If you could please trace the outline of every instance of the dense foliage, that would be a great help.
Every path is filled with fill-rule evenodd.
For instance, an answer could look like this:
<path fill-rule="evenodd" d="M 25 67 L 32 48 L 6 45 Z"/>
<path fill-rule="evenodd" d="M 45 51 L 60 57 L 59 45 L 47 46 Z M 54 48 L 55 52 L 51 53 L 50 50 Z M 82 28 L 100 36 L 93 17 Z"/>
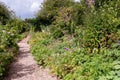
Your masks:
<path fill-rule="evenodd" d="M 28 32 L 30 28 L 29 24 L 22 20 L 15 17 L 15 15 L 14 17 L 12 13 L 4 3 L 0 2 L 0 80 L 2 80 L 4 73 L 7 71 L 10 64 L 13 60 L 15 56 L 18 52 L 18 47 L 17 42 L 23 38 L 24 37 L 25 37 L 25 33 L 23 36 L 23 32 L 24 33 Z"/>
<path fill-rule="evenodd" d="M 25 34 L 22 34 L 28 31 L 29 29 L 28 27 L 30 26 L 28 25 L 23 21 L 18 19 L 14 19 L 12 20 L 8 23 L 5 25 L 0 24 L 0 80 L 8 68 L 10 63 L 11 63 L 14 57 L 18 52 L 18 47 L 17 42 L 25 37 Z"/>
<path fill-rule="evenodd" d="M 77 46 L 76 45 L 75 38 L 73 38 L 69 36 L 65 36 L 60 39 L 56 40 L 50 37 L 50 34 L 47 32 L 42 32 L 40 33 L 35 33 L 32 38 L 30 42 L 31 44 L 31 51 L 38 63 L 39 64 L 44 66 L 45 67 L 49 67 L 53 73 L 57 75 L 58 77 L 63 79 L 64 80 L 119 80 L 120 78 L 119 74 L 120 70 L 120 51 L 116 49 L 114 50 L 106 49 L 102 49 L 100 53 L 98 55 L 97 52 L 89 53 L 89 51 L 84 48 L 80 48 Z"/>
<path fill-rule="evenodd" d="M 38 64 L 43 66 L 45 67 L 49 67 L 53 73 L 57 75 L 60 79 L 67 80 L 119 80 L 120 78 L 120 29 L 120 0 L 80 0 L 80 2 L 75 2 L 75 0 L 44 0 L 43 4 L 42 4 L 41 8 L 36 15 L 36 18 L 23 20 L 12 17 L 12 14 L 10 10 L 2 3 L 0 3 L 0 77 L 4 75 L 4 73 L 13 59 L 18 50 L 17 43 L 23 36 L 20 35 L 23 33 L 29 31 L 31 26 L 34 29 L 35 33 L 33 33 L 30 42 L 31 48 L 31 52 L 36 60 L 37 60 Z M 38 32 L 38 31 L 42 31 L 43 32 Z"/>
<path fill-rule="evenodd" d="M 62 7 L 55 5 L 54 6 L 46 5 L 46 2 L 57 4 L 55 0 L 50 2 L 50 0 L 45 0 L 42 7 L 41 12 L 38 12 L 39 14 L 36 18 L 38 21 L 45 21 L 41 24 L 46 26 L 46 22 L 50 22 L 48 26 L 48 23 L 46 29 L 45 28 L 44 32 L 40 32 L 34 33 L 30 41 L 31 47 L 31 52 L 34 56 L 38 63 L 39 64 L 44 66 L 45 67 L 49 67 L 53 73 L 57 75 L 60 78 L 64 80 L 119 80 L 120 78 L 120 40 L 119 42 L 120 36 L 120 20 L 119 16 L 120 4 L 120 0 L 82 0 L 79 2 L 75 2 L 71 0 L 66 0 L 67 2 L 71 4 L 68 6 L 65 1 L 66 6 Z M 58 0 L 57 0 L 59 4 L 63 3 Z M 44 13 L 46 13 L 44 17 L 44 20 L 42 20 L 43 18 Z"/>
<path fill-rule="evenodd" d="M 12 16 L 12 11 L 10 11 L 6 5 L 4 3 L 0 2 L 0 23 L 5 24 L 9 21 L 11 20 Z"/>

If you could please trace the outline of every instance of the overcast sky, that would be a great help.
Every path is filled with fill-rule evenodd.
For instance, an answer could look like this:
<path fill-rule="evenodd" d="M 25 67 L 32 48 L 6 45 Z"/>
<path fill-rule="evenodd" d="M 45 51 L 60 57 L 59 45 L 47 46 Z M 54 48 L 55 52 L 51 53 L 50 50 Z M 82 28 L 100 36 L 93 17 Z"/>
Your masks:
<path fill-rule="evenodd" d="M 14 11 L 18 17 L 23 18 L 21 19 L 30 18 L 34 17 L 35 13 L 40 9 L 40 4 L 44 1 L 42 0 L 0 0 L 0 1 L 5 3 L 9 8 L 10 6 L 10 9 Z"/>
<path fill-rule="evenodd" d="M 40 9 L 40 6 L 43 1 L 44 0 L 0 0 L 0 1 L 5 3 L 9 8 L 10 6 L 10 9 L 14 11 L 18 17 L 23 18 L 21 19 L 30 18 L 34 17 L 35 13 Z M 75 0 L 78 1 L 80 0 Z"/>

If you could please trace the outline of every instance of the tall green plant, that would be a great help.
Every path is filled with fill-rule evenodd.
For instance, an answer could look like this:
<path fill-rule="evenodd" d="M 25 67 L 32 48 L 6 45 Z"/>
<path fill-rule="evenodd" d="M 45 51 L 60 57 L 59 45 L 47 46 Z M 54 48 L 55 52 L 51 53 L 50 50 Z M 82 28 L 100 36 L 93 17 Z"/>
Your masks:
<path fill-rule="evenodd" d="M 84 25 L 86 28 L 84 36 L 84 47 L 89 47 L 91 52 L 92 52 L 94 48 L 97 48 L 99 53 L 100 49 L 100 48 L 105 47 L 110 48 L 112 44 L 113 43 L 117 41 L 117 27 L 120 23 L 120 19 L 116 16 L 118 16 L 118 11 L 117 9 L 111 1 L 109 4 L 106 4 L 102 6 L 97 10 L 96 10 L 93 8 L 89 8 L 89 9 L 86 14 L 88 15 L 85 15 L 84 24 Z"/>

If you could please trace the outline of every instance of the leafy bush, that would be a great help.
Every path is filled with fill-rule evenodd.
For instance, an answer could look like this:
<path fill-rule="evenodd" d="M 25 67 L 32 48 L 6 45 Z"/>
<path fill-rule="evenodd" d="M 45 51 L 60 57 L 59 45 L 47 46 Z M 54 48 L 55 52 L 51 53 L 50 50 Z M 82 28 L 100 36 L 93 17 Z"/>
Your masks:
<path fill-rule="evenodd" d="M 51 32 L 52 34 L 53 32 L 53 37 L 58 38 L 64 36 L 66 34 L 70 34 L 74 33 L 75 26 L 74 25 L 73 20 L 72 22 L 72 17 L 71 13 L 73 13 L 73 8 L 71 7 L 67 7 L 69 8 L 63 8 L 58 14 L 58 16 L 56 16 L 56 19 L 51 26 L 51 30 L 50 28 Z"/>
<path fill-rule="evenodd" d="M 44 64 L 44 55 L 45 57 L 44 53 L 51 53 L 49 51 L 51 50 L 47 50 L 49 49 L 45 47 L 50 44 L 50 38 L 48 36 L 50 35 L 45 33 L 38 34 L 40 33 L 35 33 L 37 34 L 34 34 L 32 38 L 34 39 L 32 40 L 30 40 L 30 42 L 33 47 L 32 49 L 31 47 L 31 52 L 35 54 L 32 54 L 36 57 L 35 58 L 38 62 L 38 64 Z M 36 38 L 35 39 L 35 37 L 36 37 Z M 36 51 L 36 49 L 37 49 L 37 50 Z M 46 57 L 47 57 L 47 56 L 46 55 Z"/>
<path fill-rule="evenodd" d="M 8 68 L 8 64 L 9 66 L 10 64 L 11 63 L 13 59 L 13 55 L 10 53 L 3 52 L 1 53 L 0 51 L 0 80 L 1 78 L 4 74 Z"/>
<path fill-rule="evenodd" d="M 120 45 L 119 36 L 120 32 L 119 31 L 120 23 L 119 12 L 119 8 L 120 0 L 113 1 L 109 0 L 110 1 L 96 2 L 92 2 L 92 5 L 90 1 L 86 2 L 86 0 L 83 0 L 82 3 L 86 3 L 82 5 L 80 2 L 80 4 L 76 2 L 75 4 L 80 6 L 80 14 L 77 19 L 75 17 L 78 11 L 77 10 L 74 14 L 73 12 L 77 9 L 74 8 L 75 6 L 62 7 L 56 16 L 51 17 L 56 19 L 54 21 L 50 26 L 50 33 L 48 30 L 47 32 L 35 33 L 31 39 L 30 43 L 31 45 L 31 52 L 34 56 L 38 63 L 39 64 L 43 65 L 45 67 L 49 67 L 53 73 L 57 75 L 60 78 L 64 80 L 118 80 L 120 79 L 119 72 L 120 51 L 119 50 Z M 101 3 L 101 7 L 99 4 L 97 3 Z"/>
<path fill-rule="evenodd" d="M 18 47 L 17 43 L 21 38 L 21 34 L 24 32 L 29 30 L 29 29 L 26 23 L 23 22 L 19 20 L 15 19 L 16 20 L 11 21 L 5 25 L 0 24 L 0 79 L 1 79 L 8 68 L 10 63 L 11 63 L 14 57 L 18 52 Z M 24 37 L 23 34 L 22 36 Z"/>
<path fill-rule="evenodd" d="M 21 35 L 23 36 L 20 35 L 30 30 L 30 28 L 28 24 L 24 21 L 16 18 L 15 17 L 13 14 L 13 12 L 8 9 L 8 8 L 4 3 L 0 2 L 0 80 L 4 80 L 2 78 L 4 74 L 8 68 L 10 63 L 11 63 L 18 51 L 18 47 L 17 42 L 25 36 Z"/>
<path fill-rule="evenodd" d="M 11 32 L 10 30 L 5 27 L 7 26 L 1 26 L 0 35 L 0 44 L 1 48 L 0 46 L 0 51 L 7 51 L 9 48 L 14 46 L 18 44 L 14 43 L 17 42 L 15 40 L 16 34 Z"/>
<path fill-rule="evenodd" d="M 13 32 L 6 26 L 4 25 L 0 25 L 0 80 L 8 68 L 8 66 L 11 62 L 13 58 L 14 54 L 15 56 L 18 50 L 18 48 L 16 38 L 17 35 Z"/>
<path fill-rule="evenodd" d="M 6 5 L 4 3 L 0 2 L 0 23 L 4 24 L 4 25 L 12 19 L 11 15 L 12 16 L 13 15 L 12 11 L 10 11 Z"/>
<path fill-rule="evenodd" d="M 49 67 L 53 73 L 57 75 L 60 78 L 64 80 L 98 80 L 102 78 L 110 76 L 113 78 L 119 78 L 119 74 L 115 68 L 115 66 L 117 66 L 119 69 L 119 63 L 118 65 L 113 65 L 114 61 L 120 61 L 120 51 L 116 50 L 107 50 L 103 48 L 101 50 L 100 54 L 97 54 L 97 51 L 94 51 L 94 54 L 90 54 L 88 50 L 84 48 L 80 48 L 76 46 L 74 40 L 76 39 L 69 37 L 71 36 L 65 36 L 60 39 L 59 39 L 56 40 L 49 37 L 51 36 L 47 33 L 45 32 L 43 33 L 44 32 L 40 33 L 34 34 L 33 39 L 32 37 L 30 41 L 31 47 L 31 52 L 39 64 L 43 65 L 45 67 Z M 117 73 L 117 76 L 113 76 L 115 75 L 110 73 L 113 71 L 115 72 L 113 73 Z M 108 79 L 106 78 L 106 80 L 110 80 Z"/>
<path fill-rule="evenodd" d="M 85 10 L 84 14 L 85 12 L 84 16 L 84 20 L 83 18 L 84 23 L 83 27 L 85 27 L 83 31 L 81 33 L 83 37 L 80 38 L 83 38 L 83 45 L 85 48 L 89 48 L 91 53 L 93 52 L 94 48 L 98 49 L 98 53 L 100 52 L 100 48 L 106 47 L 107 48 L 111 48 L 111 45 L 116 42 L 117 42 L 118 38 L 118 28 L 117 28 L 120 23 L 120 20 L 118 16 L 119 13 L 118 10 L 119 9 L 117 5 L 118 5 L 118 3 L 115 7 L 115 3 L 114 5 L 112 0 L 111 2 L 110 2 L 107 4 L 105 4 L 97 9 L 97 10 L 93 7 L 86 8 L 86 12 Z"/>

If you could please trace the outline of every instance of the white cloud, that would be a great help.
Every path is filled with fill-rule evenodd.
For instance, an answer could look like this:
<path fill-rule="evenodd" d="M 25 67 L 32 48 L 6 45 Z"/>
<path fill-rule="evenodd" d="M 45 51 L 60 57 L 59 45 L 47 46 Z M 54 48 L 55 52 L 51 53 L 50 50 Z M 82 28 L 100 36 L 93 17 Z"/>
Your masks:
<path fill-rule="evenodd" d="M 30 11 L 35 12 L 40 9 L 40 4 L 36 2 L 32 3 L 30 10 Z"/>
<path fill-rule="evenodd" d="M 34 13 L 38 11 L 40 9 L 39 5 L 40 7 L 40 4 L 44 1 L 42 0 L 0 0 L 0 1 L 5 3 L 9 8 L 10 6 L 10 9 L 15 11 L 15 12 L 18 17 L 25 18 L 34 17 Z"/>
<path fill-rule="evenodd" d="M 80 2 L 80 0 L 75 0 L 76 2 Z"/>

